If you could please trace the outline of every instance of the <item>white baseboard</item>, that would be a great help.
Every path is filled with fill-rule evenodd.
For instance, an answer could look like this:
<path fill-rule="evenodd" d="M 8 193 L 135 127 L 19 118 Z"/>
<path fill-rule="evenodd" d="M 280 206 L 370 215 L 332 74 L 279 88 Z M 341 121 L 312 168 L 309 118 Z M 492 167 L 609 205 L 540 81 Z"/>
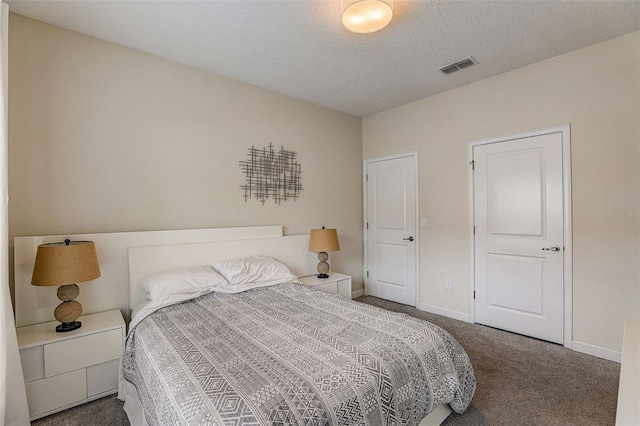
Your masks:
<path fill-rule="evenodd" d="M 447 309 L 427 304 L 420 303 L 418 309 L 428 312 L 440 315 L 454 319 L 463 321 L 470 322 L 470 318 L 469 314 L 457 311 Z"/>
<path fill-rule="evenodd" d="M 616 362 L 620 363 L 622 356 L 621 352 L 577 341 L 574 340 L 570 349 L 583 353 Z M 435 314 L 466 322 L 470 322 L 470 315 L 466 313 L 447 309 L 427 304 L 422 303 L 418 305 L 418 309 Z M 360 290 L 352 292 L 353 298 L 358 297 L 364 294 L 364 290 Z"/>
<path fill-rule="evenodd" d="M 601 358 L 620 363 L 622 355 L 620 352 L 605 348 L 573 340 L 572 343 L 572 349 L 576 351 L 595 356 Z"/>
<path fill-rule="evenodd" d="M 364 289 L 359 290 L 353 291 L 352 290 L 352 295 L 351 293 L 352 299 L 365 295 L 364 294 Z"/>

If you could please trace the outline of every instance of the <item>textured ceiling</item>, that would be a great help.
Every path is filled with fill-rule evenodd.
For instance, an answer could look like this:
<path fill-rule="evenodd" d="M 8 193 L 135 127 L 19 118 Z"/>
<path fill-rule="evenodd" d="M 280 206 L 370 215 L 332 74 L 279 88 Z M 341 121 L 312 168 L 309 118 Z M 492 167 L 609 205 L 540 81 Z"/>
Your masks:
<path fill-rule="evenodd" d="M 351 34 L 340 25 L 340 1 L 323 0 L 147 1 L 5 1 L 13 12 L 249 83 L 357 116 L 362 117 L 606 40 L 640 29 L 640 1 L 460 1 L 394 0 L 394 20 L 385 30 L 367 35 Z M 480 64 L 447 76 L 439 71 L 441 67 L 460 60 L 472 55 Z"/>

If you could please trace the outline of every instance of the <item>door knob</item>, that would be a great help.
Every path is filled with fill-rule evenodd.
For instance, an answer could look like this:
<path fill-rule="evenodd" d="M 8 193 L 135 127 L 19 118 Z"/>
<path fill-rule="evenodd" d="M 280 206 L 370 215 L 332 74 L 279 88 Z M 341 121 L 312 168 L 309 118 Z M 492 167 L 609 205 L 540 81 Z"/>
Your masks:
<path fill-rule="evenodd" d="M 543 248 L 542 249 L 542 250 L 547 251 L 558 252 L 560 251 L 560 247 L 558 246 L 551 246 L 553 247 Z"/>
<path fill-rule="evenodd" d="M 403 238 L 403 240 L 414 241 L 414 237 L 412 236 L 411 236 L 407 238 Z"/>

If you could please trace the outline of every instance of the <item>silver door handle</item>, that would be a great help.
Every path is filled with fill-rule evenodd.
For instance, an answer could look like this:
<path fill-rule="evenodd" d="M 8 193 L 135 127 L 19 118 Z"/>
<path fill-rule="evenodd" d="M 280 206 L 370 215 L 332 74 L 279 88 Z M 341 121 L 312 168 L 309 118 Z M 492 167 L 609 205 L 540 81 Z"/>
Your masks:
<path fill-rule="evenodd" d="M 411 236 L 407 238 L 403 238 L 403 240 L 414 241 L 414 237 L 412 236 Z"/>
<path fill-rule="evenodd" d="M 560 247 L 558 246 L 551 246 L 553 247 L 546 248 L 542 248 L 543 251 L 547 251 L 558 252 L 560 251 Z"/>

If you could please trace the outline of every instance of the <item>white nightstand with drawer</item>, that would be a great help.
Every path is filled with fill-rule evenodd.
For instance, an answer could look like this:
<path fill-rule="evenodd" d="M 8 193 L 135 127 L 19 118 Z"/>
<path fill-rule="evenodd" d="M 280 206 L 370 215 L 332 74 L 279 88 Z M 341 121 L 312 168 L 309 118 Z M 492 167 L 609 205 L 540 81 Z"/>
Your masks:
<path fill-rule="evenodd" d="M 17 328 L 17 335 L 24 376 L 30 416 L 32 420 L 117 392 L 118 382 L 118 371 L 123 350 L 125 335 L 125 323 L 119 310 L 105 312 L 83 316 L 78 319 L 82 322 L 82 327 L 74 331 L 59 333 L 55 331 L 56 321 Z"/>
<path fill-rule="evenodd" d="M 313 288 L 330 293 L 336 293 L 351 299 L 351 276 L 334 272 L 329 272 L 329 278 L 318 278 L 317 275 L 313 275 L 299 278 L 299 281 L 304 284 Z"/>

